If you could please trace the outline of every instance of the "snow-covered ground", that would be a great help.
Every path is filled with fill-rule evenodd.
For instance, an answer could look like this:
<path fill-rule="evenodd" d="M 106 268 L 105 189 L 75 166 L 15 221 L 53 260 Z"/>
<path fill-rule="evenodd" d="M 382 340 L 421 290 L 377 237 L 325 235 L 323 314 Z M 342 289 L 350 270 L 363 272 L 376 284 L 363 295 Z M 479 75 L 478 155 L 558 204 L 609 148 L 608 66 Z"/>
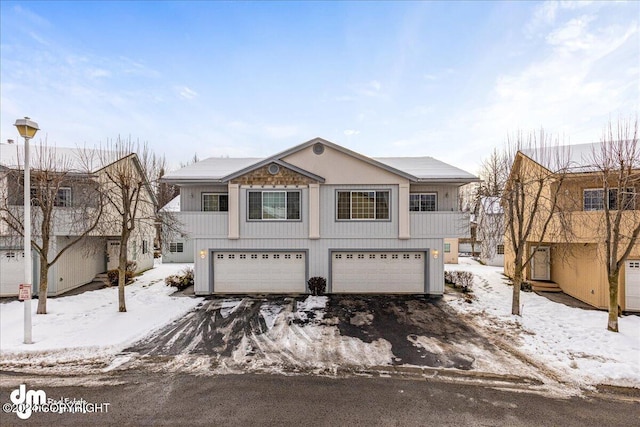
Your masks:
<path fill-rule="evenodd" d="M 22 302 L 16 301 L 0 304 L 0 363 L 34 363 L 44 365 L 79 362 L 88 363 L 113 356 L 129 345 L 185 314 L 201 302 L 202 298 L 174 297 L 170 296 L 176 289 L 164 284 L 164 277 L 177 273 L 193 264 L 166 264 L 156 263 L 154 268 L 137 277 L 134 282 L 125 288 L 127 312 L 121 314 L 118 310 L 118 287 L 113 287 L 87 292 L 78 295 L 47 299 L 47 315 L 36 315 L 37 300 L 32 300 L 33 344 L 23 344 L 24 311 Z"/>
<path fill-rule="evenodd" d="M 512 287 L 508 286 L 501 267 L 484 266 L 469 258 L 459 258 L 459 265 L 446 265 L 446 270 L 461 270 L 470 271 L 476 275 L 473 292 L 476 298 L 471 305 L 460 299 L 448 299 L 451 306 L 460 312 L 474 314 L 474 320 L 489 330 L 502 333 L 508 331 L 518 342 L 513 343 L 520 351 L 561 376 L 574 382 L 585 385 L 602 383 L 626 386 L 640 387 L 640 315 L 623 316 L 619 320 L 619 334 L 607 331 L 607 312 L 581 309 L 554 302 L 534 293 L 521 292 L 521 317 L 511 315 L 511 303 Z"/>
<path fill-rule="evenodd" d="M 479 332 L 516 350 L 540 367 L 548 370 L 561 381 L 579 385 L 606 384 L 640 387 L 640 316 L 625 316 L 620 319 L 620 334 L 606 331 L 607 312 L 568 307 L 533 293 L 521 293 L 522 318 L 510 315 L 512 288 L 506 284 L 501 268 L 483 266 L 468 258 L 460 258 L 460 265 L 446 265 L 446 270 L 465 270 L 475 273 L 474 302 L 468 303 L 454 293 L 447 293 L 444 300 L 466 320 L 477 324 Z M 0 366 L 11 367 L 27 366 L 66 367 L 72 373 L 76 365 L 94 365 L 100 369 L 107 365 L 112 369 L 131 360 L 134 355 L 118 355 L 125 349 L 175 320 L 196 315 L 188 312 L 202 302 L 202 298 L 188 297 L 171 297 L 174 289 L 165 285 L 163 279 L 182 270 L 191 264 L 156 264 L 155 268 L 138 277 L 126 290 L 127 313 L 118 313 L 117 288 L 108 288 L 73 296 L 48 299 L 48 315 L 35 315 L 37 301 L 33 302 L 33 344 L 23 345 L 23 305 L 18 301 L 0 304 Z M 363 364 L 367 366 L 392 364 L 391 344 L 382 338 L 368 343 L 357 338 L 341 336 L 331 319 L 321 322 L 306 322 L 308 314 L 314 312 L 314 318 L 321 320 L 328 302 L 327 297 L 308 297 L 293 310 L 277 304 L 260 307 L 260 314 L 269 333 L 248 335 L 229 356 L 235 367 L 255 368 L 279 366 L 282 360 L 292 359 L 291 364 L 311 367 Z M 475 352 L 475 370 L 516 375 L 531 375 L 522 360 Z M 220 316 L 226 318 L 243 307 L 238 299 L 220 300 Z M 411 338 L 426 349 L 435 353 L 439 344 L 421 336 Z M 187 368 L 179 355 L 172 360 L 177 369 Z M 203 361 L 207 366 L 209 358 L 200 357 Z"/>

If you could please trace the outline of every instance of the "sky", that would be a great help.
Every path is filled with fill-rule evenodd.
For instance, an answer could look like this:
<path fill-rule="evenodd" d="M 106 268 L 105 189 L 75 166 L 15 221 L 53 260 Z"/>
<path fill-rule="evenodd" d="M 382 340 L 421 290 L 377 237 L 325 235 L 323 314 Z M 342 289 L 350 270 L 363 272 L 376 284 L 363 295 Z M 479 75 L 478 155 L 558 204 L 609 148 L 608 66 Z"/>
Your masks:
<path fill-rule="evenodd" d="M 165 155 L 171 170 L 194 157 L 266 157 L 319 136 L 371 157 L 392 156 L 431 156 L 474 173 L 494 147 L 502 147 L 508 135 L 543 128 L 564 143 L 573 144 L 598 141 L 608 121 L 636 117 L 640 103 L 640 2 L 364 2 L 251 2 L 15 1 L 0 1 L 0 141 L 20 139 L 13 124 L 18 117 L 30 116 L 42 128 L 35 140 L 66 147 L 103 145 L 120 137 L 147 143 L 158 155 Z"/>

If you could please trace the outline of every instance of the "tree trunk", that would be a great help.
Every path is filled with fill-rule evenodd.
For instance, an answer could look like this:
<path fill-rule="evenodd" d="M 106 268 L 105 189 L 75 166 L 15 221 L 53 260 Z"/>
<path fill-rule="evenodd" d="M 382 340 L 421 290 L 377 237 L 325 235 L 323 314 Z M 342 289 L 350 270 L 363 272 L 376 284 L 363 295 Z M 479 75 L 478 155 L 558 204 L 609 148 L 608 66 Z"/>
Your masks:
<path fill-rule="evenodd" d="M 126 274 L 127 264 L 127 256 L 128 240 L 128 236 L 124 236 L 121 240 L 119 257 L 118 278 L 118 290 L 119 308 L 119 312 L 126 312 L 125 295 Z"/>
<path fill-rule="evenodd" d="M 523 268 L 517 257 L 514 267 L 513 287 L 512 306 L 512 314 L 520 316 L 520 291 L 522 286 L 523 278 Z"/>
<path fill-rule="evenodd" d="M 618 318 L 619 314 L 618 297 L 618 287 L 619 271 L 608 276 L 609 290 L 609 300 L 608 323 L 608 331 L 618 332 Z"/>
<path fill-rule="evenodd" d="M 38 297 L 38 301 L 37 314 L 46 314 L 47 312 L 46 306 L 47 302 L 48 274 L 47 261 L 40 259 L 40 266 L 39 270 L 40 272 Z"/>

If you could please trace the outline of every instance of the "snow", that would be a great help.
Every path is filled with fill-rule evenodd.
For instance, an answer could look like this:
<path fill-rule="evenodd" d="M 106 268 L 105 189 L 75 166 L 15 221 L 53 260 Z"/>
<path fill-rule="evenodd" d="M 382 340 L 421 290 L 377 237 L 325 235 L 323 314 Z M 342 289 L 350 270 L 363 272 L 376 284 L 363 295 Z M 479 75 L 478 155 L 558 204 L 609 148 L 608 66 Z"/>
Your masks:
<path fill-rule="evenodd" d="M 444 301 L 500 349 L 495 351 L 469 343 L 442 342 L 432 336 L 408 336 L 413 344 L 434 354 L 463 354 L 474 360 L 474 371 L 539 378 L 538 371 L 562 384 L 572 384 L 581 387 L 603 384 L 640 387 L 640 316 L 630 315 L 619 319 L 620 333 L 606 331 L 607 312 L 569 307 L 533 293 L 521 293 L 522 317 L 511 315 L 511 289 L 502 273 L 502 268 L 481 265 L 469 258 L 459 258 L 460 264 L 445 266 L 447 270 L 467 270 L 475 274 L 472 304 L 453 292 L 445 293 Z M 48 299 L 48 315 L 35 315 L 37 301 L 33 303 L 33 345 L 23 345 L 23 304 L 17 301 L 0 304 L 0 365 L 7 367 L 42 366 L 77 374 L 81 366 L 93 366 L 105 372 L 135 363 L 137 355 L 122 352 L 128 347 L 172 322 L 185 316 L 204 300 L 196 297 L 172 296 L 174 289 L 165 285 L 163 279 L 182 270 L 191 264 L 157 264 L 126 287 L 127 313 L 118 313 L 117 288 L 108 288 L 71 296 Z M 169 359 L 162 369 L 221 373 L 254 370 L 283 373 L 303 369 L 309 372 L 336 372 L 341 369 L 390 366 L 394 357 L 390 342 L 381 338 L 368 343 L 355 337 L 340 335 L 337 318 L 324 318 L 329 297 L 308 296 L 304 300 L 285 304 L 277 301 L 261 306 L 260 312 L 267 329 L 264 333 L 247 333 L 228 357 L 213 358 L 190 353 L 203 339 L 199 336 L 187 345 L 181 353 Z M 243 307 L 244 298 L 226 298 L 219 301 L 220 315 L 227 318 Z M 372 320 L 364 315 L 351 318 L 353 326 L 368 325 Z M 446 350 L 441 345 L 456 347 Z"/>
<path fill-rule="evenodd" d="M 468 258 L 459 258 L 459 265 L 445 265 L 446 270 L 461 270 L 470 271 L 476 275 L 473 292 L 476 298 L 471 305 L 458 298 L 448 302 L 460 313 L 471 313 L 477 322 L 486 328 L 503 334 L 513 332 L 514 344 L 518 350 L 543 367 L 550 369 L 564 379 L 581 385 L 600 384 L 640 387 L 640 315 L 629 315 L 619 318 L 619 333 L 610 332 L 606 329 L 608 313 L 604 311 L 575 308 L 551 301 L 543 296 L 526 292 L 521 293 L 521 317 L 511 315 L 511 302 L 512 288 L 502 274 L 503 267 L 484 266 Z"/>
<path fill-rule="evenodd" d="M 156 263 L 153 269 L 147 271 L 125 288 L 127 312 L 118 312 L 118 287 L 113 287 L 87 292 L 73 296 L 47 299 L 47 315 L 36 315 L 37 300 L 32 301 L 32 328 L 33 344 L 23 344 L 24 307 L 22 302 L 16 301 L 0 304 L 0 363 L 19 363 L 27 359 L 41 363 L 51 364 L 65 362 L 94 360 L 113 356 L 129 345 L 185 314 L 201 302 L 202 298 L 176 297 L 169 296 L 176 290 L 163 282 L 165 277 L 179 272 L 192 264 L 166 264 Z"/>

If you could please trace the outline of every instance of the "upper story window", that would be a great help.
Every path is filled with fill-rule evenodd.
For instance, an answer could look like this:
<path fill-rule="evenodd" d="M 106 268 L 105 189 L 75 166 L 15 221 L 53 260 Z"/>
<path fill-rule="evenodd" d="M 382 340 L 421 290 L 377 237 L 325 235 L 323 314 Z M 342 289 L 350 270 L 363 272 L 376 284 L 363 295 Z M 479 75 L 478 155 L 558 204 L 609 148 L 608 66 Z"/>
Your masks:
<path fill-rule="evenodd" d="M 437 193 L 410 193 L 410 212 L 428 212 L 437 210 Z"/>
<path fill-rule="evenodd" d="M 389 204 L 390 198 L 390 191 L 337 191 L 337 220 L 390 220 L 390 208 Z"/>
<path fill-rule="evenodd" d="M 228 195 L 221 193 L 202 193 L 202 211 L 213 212 L 228 212 Z"/>
<path fill-rule="evenodd" d="M 248 220 L 300 220 L 300 195 L 300 191 L 248 191 Z"/>
<path fill-rule="evenodd" d="M 595 211 L 604 210 L 606 201 L 609 210 L 616 210 L 620 209 L 627 210 L 631 210 L 635 209 L 635 202 L 636 196 L 635 189 L 631 187 L 632 188 L 627 188 L 623 191 L 619 191 L 617 188 L 609 189 L 608 196 L 605 201 L 603 189 L 585 189 L 583 193 L 583 207 L 585 211 Z"/>
<path fill-rule="evenodd" d="M 53 203 L 55 207 L 72 207 L 71 188 L 67 187 L 61 187 L 57 189 L 57 191 Z M 42 190 L 36 187 L 32 187 L 30 190 L 31 204 L 33 206 L 40 206 L 43 202 L 47 204 L 46 200 L 47 196 Z"/>

